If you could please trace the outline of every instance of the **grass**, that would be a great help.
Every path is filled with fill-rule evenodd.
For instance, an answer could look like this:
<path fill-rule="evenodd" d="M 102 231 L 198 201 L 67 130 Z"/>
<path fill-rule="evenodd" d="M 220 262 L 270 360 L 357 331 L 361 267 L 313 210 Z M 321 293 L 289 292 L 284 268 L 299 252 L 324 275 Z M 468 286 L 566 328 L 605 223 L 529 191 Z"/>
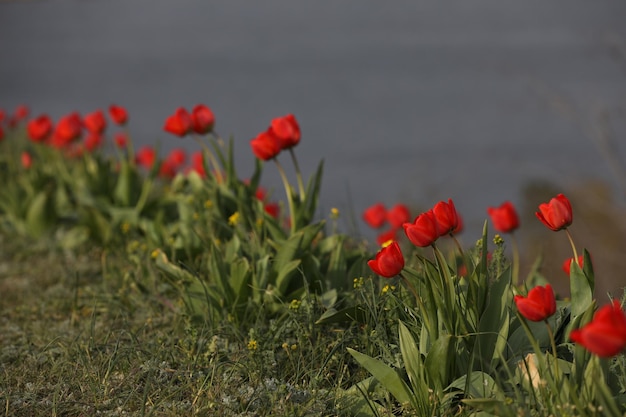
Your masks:
<path fill-rule="evenodd" d="M 125 259 L 107 256 L 107 274 L 102 271 L 102 251 L 97 248 L 83 248 L 76 253 L 65 253 L 46 244 L 2 235 L 0 269 L 1 312 L 0 351 L 2 415 L 9 416 L 151 415 L 155 416 L 202 415 L 249 416 L 273 415 L 312 416 L 342 414 L 336 389 L 348 387 L 368 375 L 347 356 L 346 347 L 361 348 L 368 343 L 367 330 L 356 325 L 344 326 L 314 325 L 322 310 L 313 302 L 292 303 L 285 314 L 269 319 L 264 311 L 250 311 L 242 324 L 226 321 L 213 330 L 187 316 L 163 294 L 154 295 L 128 282 Z"/>

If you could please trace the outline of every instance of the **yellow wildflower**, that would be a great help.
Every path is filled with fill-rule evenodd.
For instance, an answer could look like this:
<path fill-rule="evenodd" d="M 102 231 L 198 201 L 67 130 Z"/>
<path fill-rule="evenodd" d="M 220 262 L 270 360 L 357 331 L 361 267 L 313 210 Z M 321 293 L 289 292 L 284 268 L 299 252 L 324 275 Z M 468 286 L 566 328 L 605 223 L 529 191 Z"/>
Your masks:
<path fill-rule="evenodd" d="M 228 218 L 228 222 L 231 226 L 235 226 L 238 223 L 240 215 L 239 212 L 235 212 Z"/>
<path fill-rule="evenodd" d="M 387 292 L 395 290 L 396 287 L 393 285 L 386 285 L 382 288 L 381 292 L 382 294 L 386 294 Z"/>

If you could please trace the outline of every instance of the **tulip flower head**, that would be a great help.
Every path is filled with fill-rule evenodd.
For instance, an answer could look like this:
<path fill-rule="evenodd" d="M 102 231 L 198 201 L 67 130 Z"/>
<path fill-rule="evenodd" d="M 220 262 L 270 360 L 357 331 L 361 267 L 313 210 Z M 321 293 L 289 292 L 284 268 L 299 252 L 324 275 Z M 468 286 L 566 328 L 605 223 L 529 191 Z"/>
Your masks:
<path fill-rule="evenodd" d="M 280 144 L 273 131 L 272 128 L 270 128 L 264 132 L 262 132 L 254 139 L 250 143 L 253 152 L 255 156 L 259 159 L 266 161 L 274 158 L 280 153 L 281 149 Z"/>
<path fill-rule="evenodd" d="M 82 121 L 79 113 L 73 112 L 61 118 L 58 122 L 54 131 L 52 142 L 53 146 L 60 148 L 66 147 L 75 140 L 79 139 L 82 133 Z"/>
<path fill-rule="evenodd" d="M 121 149 L 125 148 L 127 146 L 128 142 L 128 138 L 126 134 L 124 133 L 117 133 L 114 137 L 114 141 L 117 147 Z"/>
<path fill-rule="evenodd" d="M 570 336 L 571 340 L 581 345 L 591 352 L 601 357 L 611 357 L 620 353 L 626 346 L 626 317 L 618 301 L 614 300 L 612 304 L 601 307 L 595 314 L 592 321 L 581 328 L 577 329 L 571 331 Z"/>
<path fill-rule="evenodd" d="M 103 113 L 100 109 L 96 111 L 91 113 L 84 116 L 83 121 L 84 125 L 88 131 L 94 133 L 98 134 L 102 134 L 106 127 L 106 121 Z"/>
<path fill-rule="evenodd" d="M 301 135 L 299 124 L 293 114 L 288 114 L 288 115 L 273 119 L 271 123 L 271 127 L 280 144 L 281 149 L 284 150 L 294 147 L 299 143 Z"/>
<path fill-rule="evenodd" d="M 440 236 L 437 221 L 433 211 L 431 210 L 419 215 L 413 223 L 404 223 L 403 226 L 406 235 L 413 244 L 419 247 L 426 247 L 432 245 L 437 239 Z"/>
<path fill-rule="evenodd" d="M 211 109 L 205 105 L 199 104 L 194 107 L 191 114 L 192 128 L 195 133 L 200 134 L 204 134 L 209 133 L 213 129 L 215 121 L 215 117 Z"/>
<path fill-rule="evenodd" d="M 127 123 L 128 119 L 128 114 L 125 108 L 120 106 L 115 105 L 111 105 L 109 108 L 109 114 L 112 120 L 117 124 L 121 126 L 125 125 Z"/>
<path fill-rule="evenodd" d="M 514 295 L 514 301 L 521 315 L 527 319 L 535 322 L 542 321 L 553 315 L 556 311 L 556 302 L 553 290 L 550 284 L 545 285 L 547 286 L 537 286 L 530 290 L 526 297 L 519 295 Z"/>
<path fill-rule="evenodd" d="M 16 122 L 23 120 L 28 117 L 30 111 L 29 107 L 23 104 L 17 106 L 14 112 L 14 114 L 13 118 L 14 118 Z"/>
<path fill-rule="evenodd" d="M 381 228 L 384 225 L 387 218 L 387 212 L 385 206 L 381 203 L 376 203 L 365 210 L 363 214 L 363 220 L 371 227 L 375 229 Z"/>
<path fill-rule="evenodd" d="M 410 212 L 407 206 L 403 204 L 395 204 L 386 214 L 387 220 L 390 224 L 393 229 L 397 229 L 401 228 L 404 223 L 410 222 L 411 217 Z"/>
<path fill-rule="evenodd" d="M 32 157 L 30 153 L 25 151 L 21 153 L 21 163 L 22 165 L 25 169 L 29 169 L 32 165 Z"/>
<path fill-rule="evenodd" d="M 101 146 L 103 140 L 101 135 L 100 134 L 95 132 L 91 132 L 87 137 L 84 142 L 85 149 L 89 152 L 91 152 Z"/>
<path fill-rule="evenodd" d="M 163 129 L 168 132 L 180 137 L 183 137 L 191 131 L 192 127 L 192 119 L 187 110 L 182 107 L 179 107 L 174 114 L 170 115 L 166 120 Z"/>
<path fill-rule="evenodd" d="M 453 201 L 450 198 L 447 203 L 442 201 L 439 202 L 433 207 L 432 212 L 436 220 L 439 233 L 439 236 L 444 236 L 453 233 L 457 229 L 459 220 Z"/>
<path fill-rule="evenodd" d="M 391 278 L 399 274 L 404 267 L 404 257 L 397 242 L 393 242 L 380 250 L 377 254 L 374 260 L 368 261 L 368 266 L 377 274 L 386 278 Z"/>
<path fill-rule="evenodd" d="M 53 127 L 52 121 L 48 115 L 42 114 L 36 118 L 29 121 L 27 125 L 27 129 L 28 135 L 31 140 L 35 142 L 44 142 L 49 136 L 52 131 Z"/>
<path fill-rule="evenodd" d="M 563 194 L 559 194 L 547 203 L 543 203 L 539 205 L 539 211 L 535 213 L 536 217 L 548 228 L 554 231 L 558 231 L 566 228 L 571 225 L 573 218 L 572 208 L 569 200 Z"/>
<path fill-rule="evenodd" d="M 379 234 L 376 239 L 378 245 L 382 246 L 386 243 L 392 241 L 397 241 L 397 231 L 396 229 L 392 229 L 387 231 L 386 231 Z"/>
<path fill-rule="evenodd" d="M 147 169 L 151 169 L 155 162 L 157 157 L 154 148 L 146 146 L 138 150 L 135 157 L 138 165 L 142 166 Z"/>
<path fill-rule="evenodd" d="M 563 262 L 562 269 L 569 277 L 571 269 L 571 264 L 574 259 L 573 256 L 572 258 L 567 259 Z M 582 270 L 584 263 L 584 257 L 583 255 L 579 255 L 577 260 L 578 264 Z"/>
<path fill-rule="evenodd" d="M 519 218 L 514 206 L 510 201 L 506 201 L 498 207 L 488 207 L 487 211 L 493 223 L 494 229 L 502 233 L 511 233 L 519 227 Z"/>
<path fill-rule="evenodd" d="M 195 172 L 202 177 L 206 177 L 206 173 L 204 161 L 204 157 L 201 151 L 197 151 L 192 153 L 190 157 L 191 163 L 191 170 Z"/>

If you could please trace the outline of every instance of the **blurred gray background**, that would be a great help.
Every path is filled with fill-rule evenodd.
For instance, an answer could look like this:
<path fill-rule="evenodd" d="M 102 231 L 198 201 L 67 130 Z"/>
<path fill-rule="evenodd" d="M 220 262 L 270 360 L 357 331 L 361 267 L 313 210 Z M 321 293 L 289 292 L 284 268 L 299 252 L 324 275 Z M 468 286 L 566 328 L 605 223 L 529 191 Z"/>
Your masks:
<path fill-rule="evenodd" d="M 175 138 L 162 131 L 163 120 L 179 106 L 190 108 L 201 102 L 211 107 L 217 116 L 216 130 L 224 137 L 234 136 L 238 169 L 242 178 L 251 175 L 253 160 L 248 142 L 275 117 L 294 112 L 304 133 L 297 150 L 305 175 L 311 174 L 320 159 L 326 160 L 320 216 L 334 206 L 359 217 L 364 208 L 380 200 L 389 206 L 401 201 L 425 209 L 441 199 L 453 198 L 465 220 L 470 240 L 477 238 L 488 207 L 509 200 L 521 205 L 523 184 L 544 178 L 564 189 L 593 177 L 617 186 L 610 159 L 603 155 L 599 132 L 611 128 L 615 147 L 608 152 L 616 160 L 626 161 L 626 22 L 626 4 L 623 0 L 427 1 L 322 0 L 306 2 L 296 1 L 105 0 L 0 2 L 0 107 L 10 111 L 21 102 L 30 105 L 33 115 L 45 112 L 54 117 L 76 110 L 85 113 L 116 103 L 129 109 L 131 134 L 141 144 L 161 143 L 163 152 L 176 146 L 198 149 L 193 140 Z M 274 167 L 269 166 L 262 184 L 273 189 L 276 198 L 284 198 Z"/>

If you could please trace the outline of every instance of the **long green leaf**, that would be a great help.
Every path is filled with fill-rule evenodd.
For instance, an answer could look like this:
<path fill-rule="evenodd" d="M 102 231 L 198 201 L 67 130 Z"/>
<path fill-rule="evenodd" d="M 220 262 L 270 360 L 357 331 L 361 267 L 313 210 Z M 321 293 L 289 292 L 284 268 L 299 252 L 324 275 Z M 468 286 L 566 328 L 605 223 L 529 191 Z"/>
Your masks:
<path fill-rule="evenodd" d="M 402 404 L 405 405 L 411 404 L 411 391 L 404 381 L 395 370 L 378 360 L 347 347 L 348 352 L 354 357 L 357 362 L 371 373 L 381 384 L 386 389 Z"/>
<path fill-rule="evenodd" d="M 576 261 L 572 261 L 571 265 L 570 276 L 571 307 L 572 315 L 576 317 L 584 313 L 592 302 L 593 298 L 593 287 L 585 274 Z"/>
<path fill-rule="evenodd" d="M 425 370 L 421 355 L 413 337 L 407 327 L 400 320 L 399 325 L 399 340 L 402 357 L 406 371 L 413 389 L 413 393 L 416 398 L 417 403 L 422 404 L 428 402 L 429 390 L 425 376 Z"/>
<path fill-rule="evenodd" d="M 432 385 L 440 392 L 448 385 L 448 379 L 451 367 L 454 364 L 450 361 L 454 359 L 453 351 L 454 347 L 452 336 L 446 334 L 441 336 L 433 343 L 424 363 L 426 370 Z"/>

